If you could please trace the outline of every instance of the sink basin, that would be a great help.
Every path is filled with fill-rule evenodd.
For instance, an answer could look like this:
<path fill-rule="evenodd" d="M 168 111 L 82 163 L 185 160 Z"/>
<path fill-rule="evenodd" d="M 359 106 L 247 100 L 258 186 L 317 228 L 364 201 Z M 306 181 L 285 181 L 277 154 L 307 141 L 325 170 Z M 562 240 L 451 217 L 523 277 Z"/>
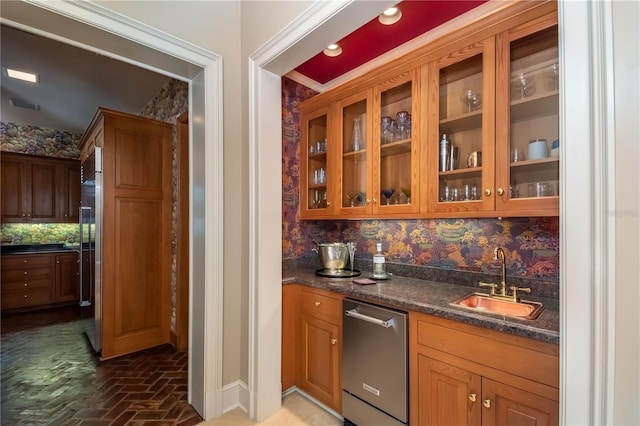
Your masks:
<path fill-rule="evenodd" d="M 452 305 L 482 313 L 486 313 L 507 316 L 516 318 L 532 320 L 537 318 L 544 309 L 544 305 L 537 302 L 520 300 L 520 302 L 516 302 L 494 298 L 482 293 L 472 293 L 461 298 L 450 304 Z"/>

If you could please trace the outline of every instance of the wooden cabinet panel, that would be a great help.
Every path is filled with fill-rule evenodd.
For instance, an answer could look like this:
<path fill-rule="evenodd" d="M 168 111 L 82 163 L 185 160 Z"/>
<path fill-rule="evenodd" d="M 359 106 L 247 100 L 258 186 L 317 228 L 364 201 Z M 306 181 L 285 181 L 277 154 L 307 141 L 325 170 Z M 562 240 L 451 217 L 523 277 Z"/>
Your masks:
<path fill-rule="evenodd" d="M 535 426 L 551 426 L 559 424 L 559 402 L 545 398 L 499 382 L 484 378 L 482 382 L 482 401 L 483 405 L 482 420 L 482 425 L 512 425 Z"/>
<path fill-rule="evenodd" d="M 2 189 L 1 198 L 2 222 L 18 222 L 26 219 L 27 192 L 26 173 L 26 163 L 21 159 L 2 153 L 1 159 Z"/>
<path fill-rule="evenodd" d="M 296 285 L 287 285 L 282 287 L 282 353 L 281 364 L 282 392 L 296 385 L 296 344 L 297 321 L 299 318 L 298 306 L 299 294 L 299 287 Z"/>
<path fill-rule="evenodd" d="M 48 223 L 77 222 L 80 197 L 80 186 L 79 161 L 35 156 L 13 153 L 2 153 L 2 221 L 8 223 Z"/>
<path fill-rule="evenodd" d="M 2 256 L 1 309 L 3 310 L 33 308 L 47 305 L 53 302 L 54 269 L 53 264 L 53 254 L 38 254 L 36 255 L 8 255 Z"/>
<path fill-rule="evenodd" d="M 78 301 L 79 285 L 79 262 L 77 253 L 71 254 L 55 255 L 55 302 L 74 302 Z"/>
<path fill-rule="evenodd" d="M 100 108 L 86 132 L 87 137 L 81 143 L 82 158 L 88 158 L 95 146 L 102 146 L 103 207 L 102 252 L 102 358 L 106 359 L 170 342 L 171 266 L 171 250 L 172 162 L 171 147 L 172 125 L 119 112 Z"/>
<path fill-rule="evenodd" d="M 417 410 L 419 414 L 420 424 L 437 426 L 442 425 L 476 425 L 480 423 L 481 417 L 481 377 L 464 370 L 445 363 L 434 360 L 423 355 L 418 355 L 418 369 L 416 373 L 417 377 L 418 388 L 412 391 L 416 392 Z"/>
<path fill-rule="evenodd" d="M 300 326 L 300 347 L 301 352 L 299 360 L 300 365 L 299 372 L 299 386 L 316 398 L 334 409 L 339 410 L 341 405 L 340 372 L 339 363 L 341 346 L 338 341 L 340 334 L 340 329 L 338 325 L 302 314 Z"/>

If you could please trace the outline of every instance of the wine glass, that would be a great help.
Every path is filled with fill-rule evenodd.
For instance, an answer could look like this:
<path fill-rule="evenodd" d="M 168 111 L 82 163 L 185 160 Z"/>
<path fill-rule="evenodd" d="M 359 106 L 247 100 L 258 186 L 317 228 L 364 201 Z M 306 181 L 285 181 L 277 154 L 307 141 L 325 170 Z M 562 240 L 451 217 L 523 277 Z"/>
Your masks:
<path fill-rule="evenodd" d="M 555 63 L 550 66 L 546 73 L 546 75 L 549 80 L 548 84 L 545 85 L 545 89 L 555 91 L 559 89 L 559 70 L 558 65 L 559 64 Z"/>
<path fill-rule="evenodd" d="M 390 200 L 393 195 L 395 191 L 394 189 L 383 189 L 382 188 L 381 193 L 384 197 L 387 205 L 390 205 Z"/>
<path fill-rule="evenodd" d="M 467 112 L 471 112 L 475 111 L 480 104 L 480 95 L 471 89 L 468 89 L 461 94 L 461 101 L 467 104 Z"/>
<path fill-rule="evenodd" d="M 404 194 L 407 200 L 407 204 L 411 204 L 411 188 L 409 187 L 401 187 L 400 191 L 401 189 L 402 194 Z"/>
<path fill-rule="evenodd" d="M 536 89 L 534 83 L 533 79 L 528 75 L 524 73 L 519 73 L 514 82 L 514 86 L 516 90 L 518 90 L 520 94 L 520 98 L 525 98 L 530 96 L 534 94 Z"/>
<path fill-rule="evenodd" d="M 359 197 L 359 193 L 355 192 L 347 192 L 345 195 L 350 202 L 350 206 L 353 207 L 355 207 L 355 205 Z"/>

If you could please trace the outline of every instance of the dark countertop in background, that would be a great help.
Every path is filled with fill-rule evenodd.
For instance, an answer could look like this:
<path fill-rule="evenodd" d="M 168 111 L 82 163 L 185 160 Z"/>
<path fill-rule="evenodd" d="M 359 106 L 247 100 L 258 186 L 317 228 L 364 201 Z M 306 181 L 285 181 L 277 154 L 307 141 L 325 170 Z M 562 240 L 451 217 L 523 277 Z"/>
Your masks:
<path fill-rule="evenodd" d="M 21 254 L 31 254 L 55 252 L 61 252 L 76 251 L 79 249 L 79 245 L 72 246 L 66 245 L 63 243 L 58 243 L 56 244 L 43 244 L 21 245 L 4 245 L 0 246 L 0 252 L 2 255 Z"/>
<path fill-rule="evenodd" d="M 346 296 L 405 310 L 411 310 L 511 334 L 557 344 L 559 343 L 559 304 L 557 300 L 532 297 L 527 297 L 523 299 L 542 302 L 546 308 L 536 320 L 523 320 L 496 315 L 480 314 L 449 305 L 453 300 L 478 290 L 467 286 L 442 283 L 393 275 L 392 279 L 380 281 L 373 285 L 360 285 L 353 283 L 353 278 L 324 278 L 316 275 L 314 269 L 301 268 L 283 269 L 283 284 L 295 283 L 340 293 Z M 363 273 L 361 278 L 369 276 Z"/>

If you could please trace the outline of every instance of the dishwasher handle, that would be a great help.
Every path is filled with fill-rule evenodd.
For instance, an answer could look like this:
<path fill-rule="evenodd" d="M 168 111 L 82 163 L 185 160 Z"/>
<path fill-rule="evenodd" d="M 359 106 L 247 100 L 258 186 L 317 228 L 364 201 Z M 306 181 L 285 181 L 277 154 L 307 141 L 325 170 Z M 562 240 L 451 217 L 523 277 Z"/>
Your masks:
<path fill-rule="evenodd" d="M 383 327 L 388 328 L 393 327 L 394 323 L 394 319 L 392 318 L 388 320 L 383 320 L 362 314 L 357 311 L 357 309 L 345 310 L 345 315 L 351 317 L 375 324 Z"/>

